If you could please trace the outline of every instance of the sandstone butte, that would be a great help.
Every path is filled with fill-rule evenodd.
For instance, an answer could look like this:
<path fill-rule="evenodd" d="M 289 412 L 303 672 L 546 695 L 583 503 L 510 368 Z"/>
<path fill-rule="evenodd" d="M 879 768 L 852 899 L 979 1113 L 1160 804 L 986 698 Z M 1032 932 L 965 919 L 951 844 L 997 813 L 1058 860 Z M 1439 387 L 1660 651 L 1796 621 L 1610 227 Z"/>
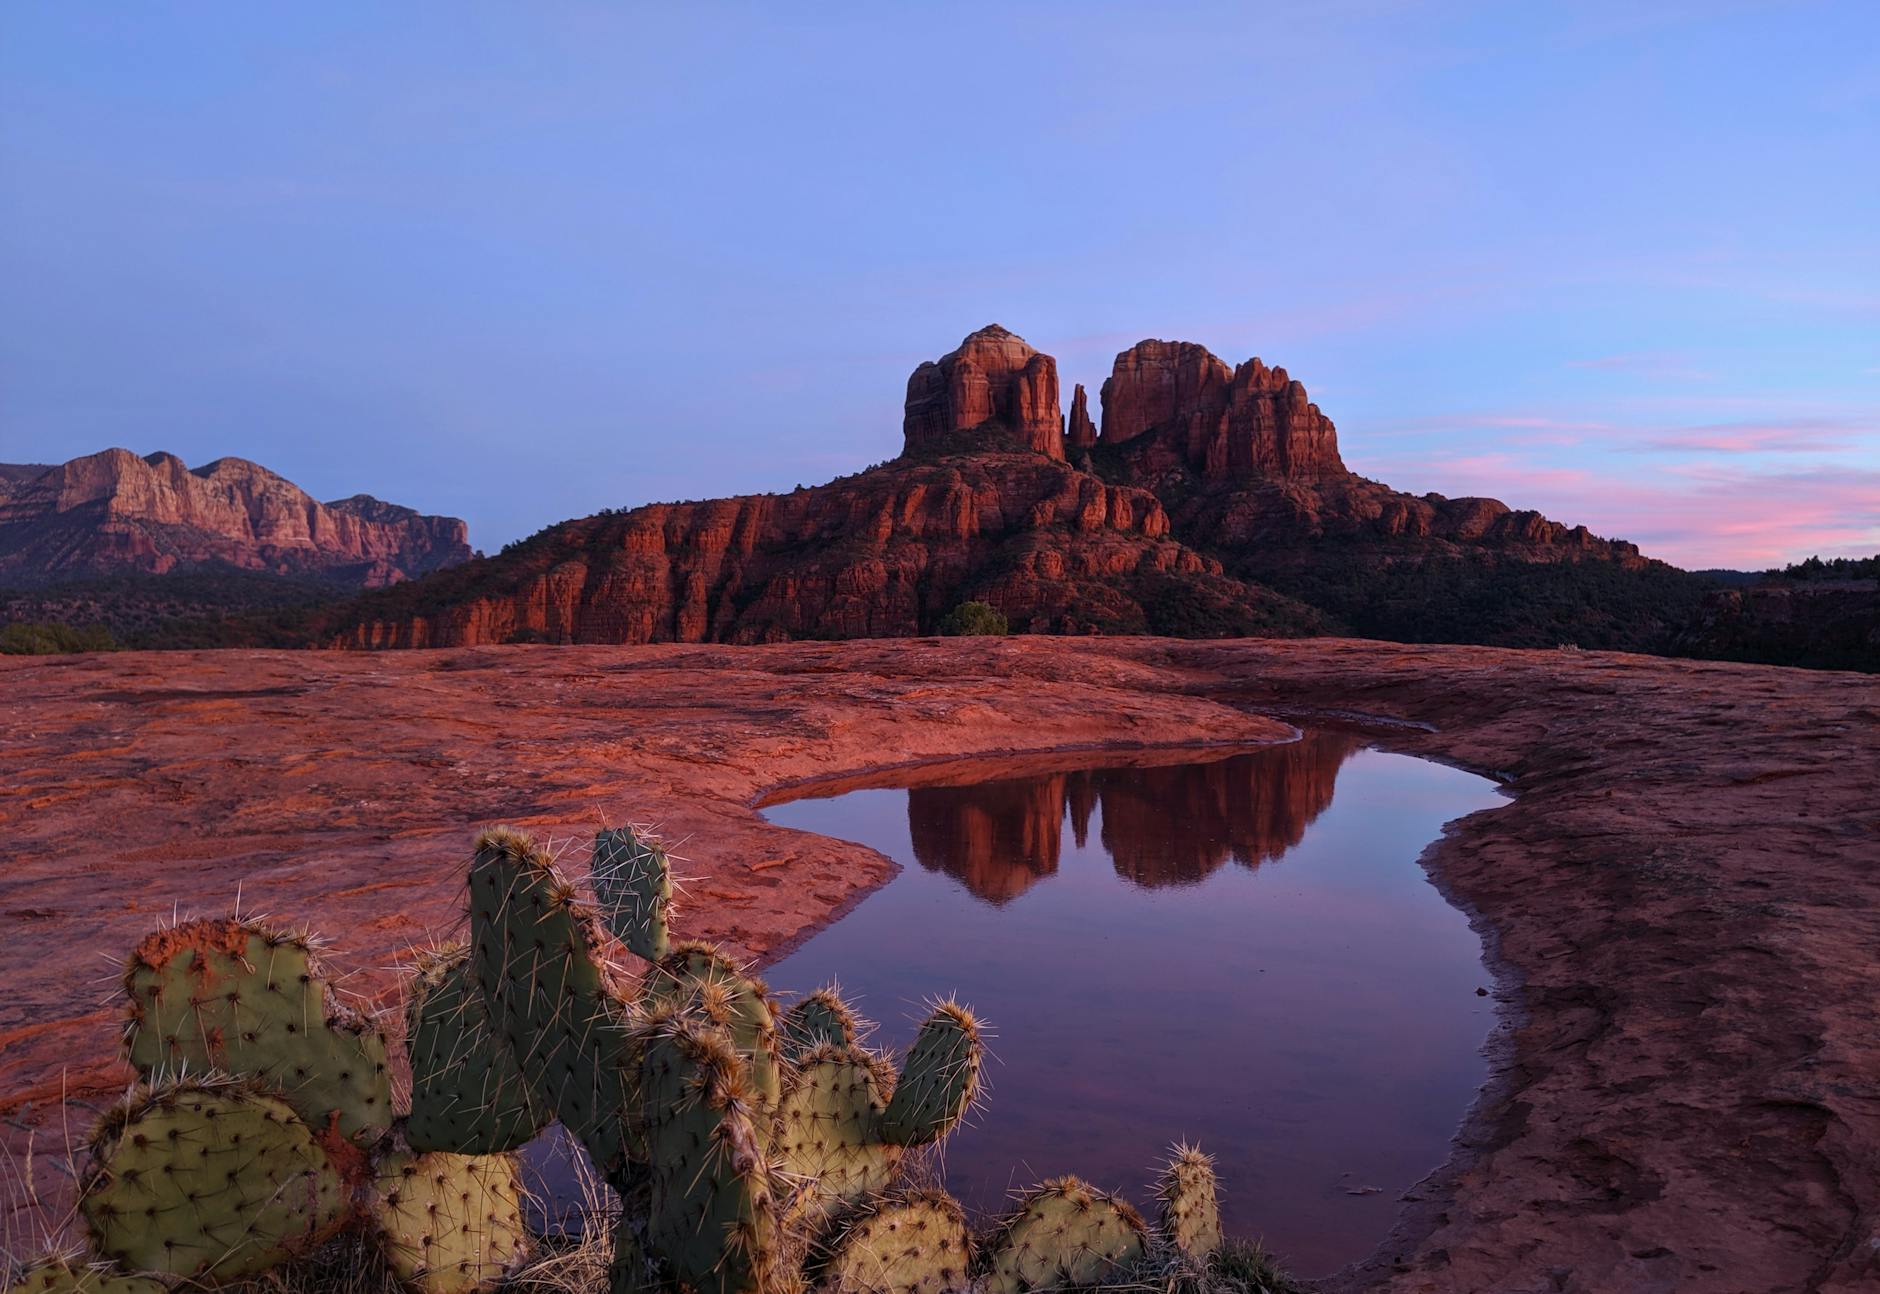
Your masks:
<path fill-rule="evenodd" d="M 1488 499 L 1405 494 L 1346 470 L 1334 426 L 1286 371 L 1252 359 L 1233 369 L 1197 344 L 1146 340 L 1119 354 L 1103 387 L 1100 430 L 1080 385 L 1064 418 L 1055 360 L 994 324 L 914 371 L 907 384 L 901 454 L 891 462 L 815 488 L 680 504 L 658 504 L 561 523 L 502 553 L 366 599 L 330 622 L 324 637 L 336 647 L 422 647 L 529 641 L 616 643 L 731 641 L 737 643 L 929 633 L 960 601 L 986 600 L 1025 632 L 1223 635 L 1318 632 L 1322 612 L 1261 583 L 1271 562 L 1317 560 L 1330 545 L 1373 565 L 1440 554 L 1478 563 L 1599 563 L 1628 573 L 1652 568 L 1636 547 Z"/>
<path fill-rule="evenodd" d="M 280 476 L 242 458 L 222 458 L 192 471 L 176 456 L 160 452 L 142 458 L 124 449 L 111 449 L 54 466 L 0 464 L 0 584 L 23 585 L 125 572 L 157 574 L 203 566 L 320 577 L 341 585 L 377 588 L 471 558 L 464 521 L 428 515 L 363 494 L 322 504 Z"/>
<path fill-rule="evenodd" d="M 145 653 L 0 660 L 9 721 L 0 732 L 0 816 L 11 860 L 0 880 L 0 1079 L 13 1208 L 8 1235 L 24 1235 L 19 1173 L 30 1141 L 40 1204 L 56 1214 L 70 1187 L 55 1165 L 86 1120 L 59 1103 L 99 1106 L 122 1090 L 111 962 L 154 922 L 241 908 L 325 931 L 347 991 L 384 1006 L 413 950 L 455 930 L 468 843 L 480 826 L 509 822 L 576 853 L 599 824 L 650 820 L 687 844 L 688 931 L 768 959 L 845 910 L 890 873 L 889 861 L 859 846 L 767 825 L 755 807 L 809 778 L 932 780 L 931 759 L 1039 753 L 1067 768 L 1069 750 L 1104 746 L 1114 758 L 1173 761 L 1172 745 L 1274 741 L 1298 724 L 1374 719 L 1382 746 L 1455 763 L 1502 780 L 1510 803 L 1457 821 L 1421 862 L 1483 936 L 1503 1025 L 1491 1044 L 1492 1077 L 1441 1167 L 1405 1197 L 1398 1227 L 1371 1259 L 1325 1284 L 1335 1291 L 1857 1291 L 1880 1284 L 1880 973 L 1874 958 L 1880 908 L 1880 694 L 1867 676 L 1593 653 L 1399 645 L 1347 640 L 1205 642 L 1037 637 L 758 646 L 494 647 L 399 653 Z M 1013 883 L 985 872 L 971 833 L 939 846 L 981 885 Z M 1290 813 L 1307 813 L 1316 791 L 1302 775 Z"/>

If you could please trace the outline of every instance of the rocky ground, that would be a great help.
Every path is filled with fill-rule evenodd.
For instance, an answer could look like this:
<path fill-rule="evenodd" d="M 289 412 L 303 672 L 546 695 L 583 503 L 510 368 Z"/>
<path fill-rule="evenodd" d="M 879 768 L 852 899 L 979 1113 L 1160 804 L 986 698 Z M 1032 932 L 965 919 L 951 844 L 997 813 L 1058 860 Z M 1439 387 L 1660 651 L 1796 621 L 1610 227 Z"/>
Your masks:
<path fill-rule="evenodd" d="M 1880 689 L 1869 677 L 1565 651 L 1524 652 L 1331 640 L 1202 642 L 1025 638 L 725 647 L 484 648 L 382 655 L 219 652 L 0 660 L 8 724 L 0 734 L 0 823 L 11 845 L 0 894 L 0 1098 L 14 1207 L 29 1170 L 43 1204 L 61 1198 L 66 1097 L 96 1106 L 121 1089 L 109 958 L 171 913 L 264 912 L 327 932 L 350 992 L 387 1002 L 403 955 L 455 928 L 459 877 L 474 829 L 505 821 L 576 848 L 599 823 L 649 819 L 687 843 L 690 906 L 683 925 L 754 957 L 777 951 L 842 910 L 886 876 L 890 864 L 867 849 L 766 825 L 751 806 L 781 784 L 908 761 L 1092 745 L 1276 739 L 1313 717 L 1362 715 L 1398 721 L 1385 743 L 1504 778 L 1517 795 L 1511 806 L 1464 820 L 1424 859 L 1488 940 L 1506 1016 L 1492 1081 L 1445 1166 L 1411 1195 L 1396 1235 L 1336 1288 L 1404 1291 L 1855 1290 L 1880 1279 Z M 7 1238 L 19 1245 L 28 1215 L 14 1212 Z"/>

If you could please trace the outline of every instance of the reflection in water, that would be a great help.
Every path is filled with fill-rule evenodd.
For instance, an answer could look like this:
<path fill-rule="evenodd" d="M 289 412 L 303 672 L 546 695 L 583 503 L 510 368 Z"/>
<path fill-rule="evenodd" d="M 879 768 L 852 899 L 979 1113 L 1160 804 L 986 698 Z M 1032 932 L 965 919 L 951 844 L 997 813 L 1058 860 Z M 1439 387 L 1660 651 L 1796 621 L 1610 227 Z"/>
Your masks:
<path fill-rule="evenodd" d="M 1489 782 L 1454 769 L 1368 749 L 1348 734 L 1322 733 L 1249 754 L 1137 754 L 1129 767 L 1077 767 L 1076 758 L 908 771 L 913 789 L 839 788 L 766 810 L 777 823 L 861 842 L 912 865 L 765 973 L 779 992 L 802 993 L 838 977 L 858 1007 L 880 1022 L 883 1046 L 908 1044 L 923 999 L 954 990 L 995 1026 L 988 1105 L 946 1148 L 947 1184 L 975 1211 L 997 1211 L 1011 1188 L 1066 1171 L 1146 1199 L 1151 1166 L 1176 1136 L 1198 1139 L 1221 1159 L 1224 1221 L 1234 1233 L 1262 1237 L 1306 1275 L 1362 1258 L 1389 1231 L 1402 1192 L 1445 1159 L 1450 1136 L 1485 1074 L 1479 1048 L 1492 1022 L 1478 942 L 1463 916 L 1443 901 L 1413 861 L 1447 820 L 1500 803 Z"/>
<path fill-rule="evenodd" d="M 998 905 L 1021 895 L 1036 881 L 1057 871 L 1064 821 L 1070 821 L 1076 847 L 1085 849 L 1093 813 L 1100 818 L 1102 843 L 1119 876 L 1145 887 L 1195 884 L 1231 859 L 1248 868 L 1278 857 L 1300 841 L 1309 825 L 1330 803 L 1339 767 L 1362 743 L 1349 733 L 1315 733 L 1298 742 L 1205 763 L 1165 767 L 1092 769 L 987 780 L 967 785 L 918 787 L 908 790 L 907 814 L 914 857 L 922 867 L 955 877 L 980 898 Z"/>

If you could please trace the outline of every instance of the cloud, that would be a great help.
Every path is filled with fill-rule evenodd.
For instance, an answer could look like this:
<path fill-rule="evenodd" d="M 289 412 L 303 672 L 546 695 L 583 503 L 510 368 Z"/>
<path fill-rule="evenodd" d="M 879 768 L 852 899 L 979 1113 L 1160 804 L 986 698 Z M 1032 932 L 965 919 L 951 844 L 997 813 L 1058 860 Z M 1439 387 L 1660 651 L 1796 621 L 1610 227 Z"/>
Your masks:
<path fill-rule="evenodd" d="M 1864 437 L 1874 437 L 1880 428 L 1836 419 L 1806 417 L 1775 421 L 1713 424 L 1666 430 L 1647 435 L 1632 447 L 1638 450 L 1673 453 L 1773 454 L 1833 454 L 1855 448 Z"/>
<path fill-rule="evenodd" d="M 1732 463 L 1686 463 L 1629 476 L 1535 463 L 1512 451 L 1457 455 L 1403 456 L 1388 464 L 1364 464 L 1367 475 L 1376 467 L 1399 488 L 1432 489 L 1452 496 L 1476 494 L 1499 498 L 1515 507 L 1536 508 L 1557 521 L 1586 525 L 1597 534 L 1634 541 L 1648 554 L 1690 569 L 1721 566 L 1758 570 L 1811 555 L 1869 555 L 1880 550 L 1880 471 L 1832 463 L 1783 471 L 1758 470 Z"/>
<path fill-rule="evenodd" d="M 1717 375 L 1696 365 L 1687 353 L 1676 351 L 1647 350 L 1621 353 L 1588 359 L 1566 361 L 1568 367 L 1587 370 L 1620 372 L 1656 379 L 1687 381 L 1713 381 Z"/>

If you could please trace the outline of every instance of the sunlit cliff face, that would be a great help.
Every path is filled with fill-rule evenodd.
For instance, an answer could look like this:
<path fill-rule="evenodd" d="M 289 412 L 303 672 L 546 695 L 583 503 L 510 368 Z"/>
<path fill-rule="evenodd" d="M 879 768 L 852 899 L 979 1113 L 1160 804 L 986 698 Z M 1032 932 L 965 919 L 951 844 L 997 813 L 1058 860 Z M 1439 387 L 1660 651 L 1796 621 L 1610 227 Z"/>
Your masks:
<path fill-rule="evenodd" d="M 1252 869 L 1296 846 L 1312 821 L 1330 805 L 1338 769 L 1363 743 L 1349 734 L 1319 733 L 1294 743 L 1197 766 L 1104 769 L 997 779 L 971 785 L 909 789 L 909 822 L 916 859 L 927 869 L 956 877 L 971 893 L 993 905 L 1008 902 L 1057 870 L 1067 818 L 1077 847 L 1085 846 L 1093 817 L 1099 821 L 1102 842 L 1120 876 L 1145 888 L 1198 883 L 1230 860 Z"/>

